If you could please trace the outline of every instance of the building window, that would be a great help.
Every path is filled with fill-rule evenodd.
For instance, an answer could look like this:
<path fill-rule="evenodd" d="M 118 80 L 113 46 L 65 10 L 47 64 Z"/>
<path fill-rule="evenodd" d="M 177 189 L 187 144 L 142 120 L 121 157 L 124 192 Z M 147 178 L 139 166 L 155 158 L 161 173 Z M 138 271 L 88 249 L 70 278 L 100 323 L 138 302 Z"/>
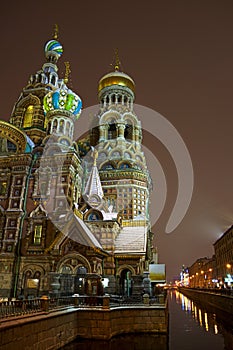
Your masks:
<path fill-rule="evenodd" d="M 16 184 L 19 185 L 23 184 L 22 183 L 22 179 L 21 178 L 17 178 L 16 180 Z"/>
<path fill-rule="evenodd" d="M 32 119 L 34 111 L 34 107 L 33 105 L 29 105 L 26 110 L 24 115 L 24 119 L 23 126 L 24 128 L 29 127 L 31 127 L 32 123 Z"/>
<path fill-rule="evenodd" d="M 11 245 L 7 245 L 7 249 L 6 247 L 7 252 L 12 252 L 13 250 L 13 246 Z"/>
<path fill-rule="evenodd" d="M 14 239 L 14 232 L 10 232 L 10 234 L 9 232 L 7 238 L 10 239 Z"/>
<path fill-rule="evenodd" d="M 41 243 L 42 227 L 42 225 L 36 225 L 34 228 L 34 232 L 33 243 L 37 245 L 40 245 Z"/>
<path fill-rule="evenodd" d="M 6 194 L 7 184 L 7 182 L 5 181 L 0 181 L 0 194 L 1 196 Z"/>
<path fill-rule="evenodd" d="M 14 192 L 14 196 L 19 196 L 20 194 L 20 190 L 18 189 L 17 188 Z"/>
<path fill-rule="evenodd" d="M 47 193 L 48 188 L 48 184 L 47 181 L 45 181 L 41 183 L 40 186 L 40 194 L 42 195 L 46 195 Z"/>
<path fill-rule="evenodd" d="M 18 208 L 19 206 L 19 201 L 12 201 L 12 203 L 11 207 L 14 208 Z"/>
<path fill-rule="evenodd" d="M 11 227 L 15 227 L 16 225 L 16 221 L 14 220 L 10 220 L 10 225 Z"/>

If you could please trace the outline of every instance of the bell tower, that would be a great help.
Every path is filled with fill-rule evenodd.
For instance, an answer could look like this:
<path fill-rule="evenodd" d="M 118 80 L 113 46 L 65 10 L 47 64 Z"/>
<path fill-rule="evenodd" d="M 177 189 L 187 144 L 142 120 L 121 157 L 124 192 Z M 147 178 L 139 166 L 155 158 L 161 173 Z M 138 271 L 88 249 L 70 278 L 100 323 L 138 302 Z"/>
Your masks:
<path fill-rule="evenodd" d="M 44 96 L 50 91 L 52 91 L 58 87 L 59 80 L 57 63 L 63 52 L 62 45 L 57 41 L 58 37 L 58 28 L 56 25 L 53 39 L 48 41 L 45 45 L 44 51 L 47 62 L 43 64 L 42 68 L 30 76 L 28 83 L 21 93 L 18 100 L 14 106 L 10 120 L 11 125 L 12 124 L 26 133 L 36 145 L 40 144 L 46 134 L 47 120 L 44 113 L 43 104 Z"/>
<path fill-rule="evenodd" d="M 71 146 L 73 142 L 74 122 L 79 118 L 81 111 L 82 106 L 82 102 L 79 96 L 67 87 L 66 83 L 68 83 L 68 78 L 70 71 L 70 67 L 68 62 L 65 62 L 66 66 L 66 70 L 65 79 L 59 82 L 58 88 L 48 93 L 44 98 L 44 111 L 46 116 L 47 124 L 47 135 L 53 135 L 55 141 L 66 146 Z"/>
<path fill-rule="evenodd" d="M 98 149 L 99 156 L 97 161 L 101 181 L 105 197 L 113 209 L 121 215 L 122 219 L 129 222 L 133 220 L 141 221 L 144 223 L 149 220 L 148 208 L 149 204 L 149 194 L 151 182 L 144 155 L 141 147 L 142 135 L 141 124 L 134 110 L 135 88 L 135 84 L 132 78 L 127 74 L 120 70 L 120 62 L 117 52 L 113 71 L 103 76 L 98 83 L 98 95 L 100 107 L 97 120 L 98 126 L 92 131 L 92 136 Z"/>

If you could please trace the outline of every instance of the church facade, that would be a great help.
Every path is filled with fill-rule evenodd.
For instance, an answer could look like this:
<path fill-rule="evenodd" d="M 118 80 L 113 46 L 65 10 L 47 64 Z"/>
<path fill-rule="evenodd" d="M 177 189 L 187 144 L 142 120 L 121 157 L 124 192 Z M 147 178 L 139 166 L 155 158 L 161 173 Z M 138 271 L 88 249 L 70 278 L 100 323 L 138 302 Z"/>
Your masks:
<path fill-rule="evenodd" d="M 80 97 L 68 87 L 68 63 L 64 79 L 59 76 L 57 62 L 64 51 L 56 36 L 45 44 L 46 61 L 40 70 L 30 76 L 28 83 L 21 93 L 8 123 L 0 120 L 0 297 L 36 297 L 46 294 L 66 295 L 75 293 L 100 294 L 104 292 L 126 295 L 140 294 L 143 288 L 142 283 L 144 271 L 148 271 L 148 266 L 153 256 L 153 234 L 150 227 L 149 209 L 151 182 L 144 155 L 141 147 L 142 139 L 141 124 L 134 110 L 135 84 L 131 77 L 120 71 L 119 61 L 116 60 L 114 70 L 101 78 L 98 85 L 99 110 L 94 119 L 88 135 L 82 140 L 74 140 L 74 129 L 82 110 L 82 102 Z M 101 288 L 103 282 L 105 290 Z"/>

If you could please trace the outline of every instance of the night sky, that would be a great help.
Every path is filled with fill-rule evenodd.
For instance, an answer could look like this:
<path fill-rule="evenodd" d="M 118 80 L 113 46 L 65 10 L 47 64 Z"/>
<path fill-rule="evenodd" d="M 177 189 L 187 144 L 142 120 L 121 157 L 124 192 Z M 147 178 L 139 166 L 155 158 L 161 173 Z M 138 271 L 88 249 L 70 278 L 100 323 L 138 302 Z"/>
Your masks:
<path fill-rule="evenodd" d="M 136 83 L 136 103 L 155 110 L 172 123 L 183 139 L 191 156 L 194 172 L 194 188 L 191 204 L 183 220 L 177 228 L 170 234 L 165 233 L 165 228 L 176 198 L 177 190 L 177 175 L 174 163 L 164 145 L 145 130 L 143 144 L 153 151 L 160 163 L 166 176 L 168 191 L 165 207 L 160 217 L 153 227 L 155 242 L 159 252 L 159 262 L 166 263 L 168 280 L 179 273 L 182 265 L 190 266 L 198 257 L 213 256 L 213 244 L 233 222 L 233 193 L 232 178 L 233 170 L 232 153 L 233 139 L 232 135 L 233 119 L 233 4 L 231 0 L 217 1 L 137 1 L 43 1 L 32 1 L 3 2 L 0 13 L 1 60 L 1 119 L 9 120 L 13 106 L 31 74 L 40 69 L 45 61 L 43 49 L 45 42 L 52 38 L 55 23 L 59 24 L 59 41 L 63 44 L 64 52 L 59 62 L 59 73 L 64 72 L 64 61 L 69 61 L 71 65 L 72 88 L 81 96 L 85 107 L 97 104 L 97 84 L 101 76 L 110 71 L 114 56 L 114 48 L 118 48 L 123 71 L 129 74 Z M 143 127 L 143 114 L 139 116 Z M 156 204 L 152 208 L 156 213 Z"/>

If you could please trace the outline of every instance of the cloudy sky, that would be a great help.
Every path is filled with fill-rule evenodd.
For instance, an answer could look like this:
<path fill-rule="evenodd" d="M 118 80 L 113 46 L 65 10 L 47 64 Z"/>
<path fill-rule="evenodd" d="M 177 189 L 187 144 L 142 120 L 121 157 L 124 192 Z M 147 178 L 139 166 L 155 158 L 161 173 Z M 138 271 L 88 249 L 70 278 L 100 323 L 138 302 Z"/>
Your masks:
<path fill-rule="evenodd" d="M 233 40 L 233 2 L 229 0 L 219 1 L 214 0 L 140 1 L 61 1 L 51 2 L 42 0 L 37 2 L 29 1 L 17 1 L 14 5 L 7 2 L 1 5 L 0 22 L 1 54 L 0 58 L 1 76 L 1 119 L 9 120 L 13 106 L 31 74 L 40 69 L 45 60 L 43 50 L 45 42 L 52 38 L 54 24 L 58 23 L 60 29 L 59 38 L 64 48 L 64 53 L 59 63 L 60 72 L 64 72 L 64 61 L 69 61 L 71 65 L 72 88 L 81 95 L 85 108 L 97 104 L 97 86 L 99 78 L 109 71 L 114 55 L 114 48 L 118 48 L 123 71 L 129 74 L 136 83 L 136 103 L 149 108 L 158 113 L 169 121 L 182 137 L 191 157 L 194 175 L 194 188 L 191 202 L 185 217 L 175 230 L 168 234 L 164 232 L 177 196 L 178 186 L 178 176 L 174 160 L 162 142 L 145 126 L 144 137 L 145 148 L 150 150 L 159 162 L 166 178 L 167 192 L 165 207 L 153 228 L 155 235 L 155 244 L 158 248 L 160 263 L 166 263 L 168 279 L 178 274 L 183 264 L 189 267 L 198 257 L 213 256 L 213 244 L 233 222 L 232 152 L 233 140 L 232 136 L 233 116 Z M 159 179 L 152 165 L 154 192 L 158 191 Z M 157 216 L 156 198 L 152 213 Z M 143 127 L 143 114 L 139 116 Z M 150 121 L 154 126 L 155 120 L 152 116 Z"/>

